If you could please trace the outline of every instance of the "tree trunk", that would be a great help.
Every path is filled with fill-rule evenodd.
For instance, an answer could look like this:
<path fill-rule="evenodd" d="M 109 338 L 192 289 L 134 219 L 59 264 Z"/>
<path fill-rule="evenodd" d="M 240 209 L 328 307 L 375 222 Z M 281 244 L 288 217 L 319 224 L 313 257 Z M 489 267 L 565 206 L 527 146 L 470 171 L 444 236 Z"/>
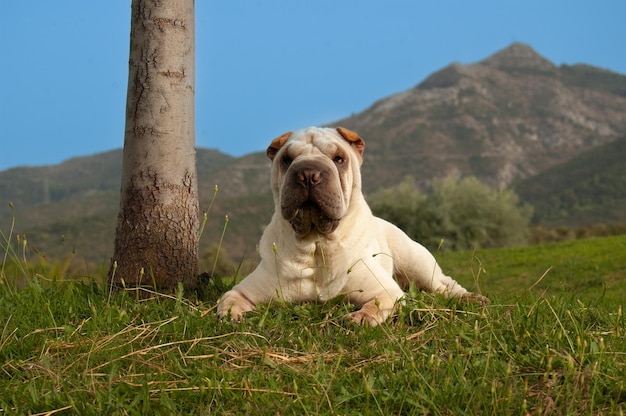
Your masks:
<path fill-rule="evenodd" d="M 131 287 L 144 285 L 169 291 L 182 281 L 189 287 L 196 287 L 198 265 L 198 232 L 199 214 L 197 190 L 194 114 L 194 0 L 132 0 L 129 71 L 120 208 L 116 233 L 114 252 L 108 277 L 111 283 Z"/>

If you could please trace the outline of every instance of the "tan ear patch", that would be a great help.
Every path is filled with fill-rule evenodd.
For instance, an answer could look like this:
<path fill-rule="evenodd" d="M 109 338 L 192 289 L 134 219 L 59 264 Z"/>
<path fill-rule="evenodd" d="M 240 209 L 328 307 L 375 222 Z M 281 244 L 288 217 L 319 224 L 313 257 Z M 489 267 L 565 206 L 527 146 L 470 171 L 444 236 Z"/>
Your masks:
<path fill-rule="evenodd" d="M 337 127 L 336 129 L 338 133 L 354 147 L 358 154 L 362 156 L 364 151 L 365 145 L 363 139 L 356 133 L 350 130 L 341 127 Z"/>
<path fill-rule="evenodd" d="M 285 133 L 273 140 L 269 146 L 266 151 L 267 156 L 273 161 L 274 158 L 280 149 L 289 138 L 291 136 L 292 132 L 289 132 Z"/>

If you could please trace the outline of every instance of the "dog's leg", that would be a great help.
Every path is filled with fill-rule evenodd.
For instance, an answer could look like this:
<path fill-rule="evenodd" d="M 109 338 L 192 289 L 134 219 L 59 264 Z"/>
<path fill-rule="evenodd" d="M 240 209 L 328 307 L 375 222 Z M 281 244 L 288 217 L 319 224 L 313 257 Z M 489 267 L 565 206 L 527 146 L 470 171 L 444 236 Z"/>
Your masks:
<path fill-rule="evenodd" d="M 394 263 L 394 271 L 402 287 L 406 287 L 412 280 L 420 288 L 435 293 L 441 293 L 448 297 L 455 297 L 487 304 L 489 301 L 485 296 L 468 291 L 451 277 L 444 274 L 433 255 L 425 247 L 409 238 L 402 230 L 391 224 L 384 221 L 383 227 L 387 241 L 389 245 Z"/>
<path fill-rule="evenodd" d="M 240 321 L 245 313 L 255 310 L 257 304 L 263 303 L 269 301 L 272 297 L 276 297 L 276 289 L 272 286 L 276 279 L 263 268 L 263 261 L 254 271 L 229 291 L 223 294 L 218 303 L 217 312 L 220 319 L 230 315 L 231 320 L 236 321 Z"/>
<path fill-rule="evenodd" d="M 349 314 L 348 318 L 357 323 L 363 325 L 375 326 L 385 321 L 395 310 L 397 302 L 406 295 L 392 276 L 390 264 L 388 270 L 373 258 L 369 258 L 355 264 L 351 269 L 350 277 L 344 288 L 350 302 L 362 308 Z"/>

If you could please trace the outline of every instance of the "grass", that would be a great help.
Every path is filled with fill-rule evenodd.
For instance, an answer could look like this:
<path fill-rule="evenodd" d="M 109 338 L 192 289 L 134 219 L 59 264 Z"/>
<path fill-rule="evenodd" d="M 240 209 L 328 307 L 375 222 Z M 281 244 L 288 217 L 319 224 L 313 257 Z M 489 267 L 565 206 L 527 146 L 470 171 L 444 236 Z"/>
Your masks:
<path fill-rule="evenodd" d="M 452 252 L 438 254 L 438 260 L 452 276 L 476 276 L 488 295 L 500 295 L 515 299 L 523 294 L 532 286 L 537 293 L 566 298 L 568 302 L 575 302 L 579 299 L 590 305 L 615 307 L 619 305 L 626 305 L 626 235 L 567 241 L 556 244 L 550 243 L 521 247 L 480 250 L 470 254 L 466 252 Z"/>
<path fill-rule="evenodd" d="M 18 254 L 9 254 L 2 266 L 0 285 L 0 414 L 78 414 L 82 415 L 197 414 L 424 414 L 436 415 L 577 414 L 623 414 L 626 409 L 626 319 L 623 312 L 626 236 L 529 247 L 443 254 L 440 258 L 445 270 L 452 269 L 467 288 L 477 283 L 493 302 L 487 307 L 457 302 L 411 290 L 406 304 L 390 322 L 375 328 L 361 328 L 342 319 L 351 308 L 339 299 L 323 304 L 289 305 L 275 303 L 261 307 L 239 324 L 218 321 L 214 310 L 215 300 L 224 288 L 214 281 L 201 296 L 184 297 L 182 290 L 171 296 L 153 293 L 149 300 L 140 300 L 131 292 L 107 293 L 107 288 L 90 277 L 79 281 L 57 276 L 58 267 L 48 274 L 37 264 L 34 271 Z M 19 291 L 12 282 L 25 273 L 27 284 Z"/>

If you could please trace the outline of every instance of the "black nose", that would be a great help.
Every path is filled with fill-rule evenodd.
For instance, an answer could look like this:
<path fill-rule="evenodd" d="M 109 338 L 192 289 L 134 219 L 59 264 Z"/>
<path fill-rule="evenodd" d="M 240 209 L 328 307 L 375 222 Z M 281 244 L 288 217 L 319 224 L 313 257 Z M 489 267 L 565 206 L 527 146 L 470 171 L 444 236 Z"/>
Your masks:
<path fill-rule="evenodd" d="M 313 187 L 319 184 L 321 180 L 321 174 L 320 170 L 311 168 L 304 168 L 297 172 L 297 179 L 304 187 L 308 188 Z"/>

